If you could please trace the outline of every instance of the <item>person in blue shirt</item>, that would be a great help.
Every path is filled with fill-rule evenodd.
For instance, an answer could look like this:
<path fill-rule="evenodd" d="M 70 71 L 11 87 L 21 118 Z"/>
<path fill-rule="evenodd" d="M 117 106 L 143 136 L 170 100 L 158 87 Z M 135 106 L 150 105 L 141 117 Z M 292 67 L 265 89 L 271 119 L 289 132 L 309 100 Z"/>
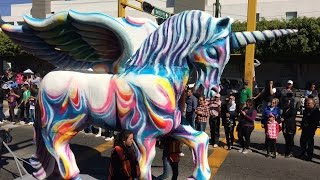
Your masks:
<path fill-rule="evenodd" d="M 268 120 L 268 115 L 271 113 L 275 115 L 276 119 L 276 120 L 279 124 L 281 122 L 280 119 L 280 108 L 278 107 L 279 99 L 275 98 L 273 98 L 270 105 L 266 107 L 263 111 L 263 115 L 261 120 L 261 124 L 263 128 L 264 128 L 264 127 Z"/>

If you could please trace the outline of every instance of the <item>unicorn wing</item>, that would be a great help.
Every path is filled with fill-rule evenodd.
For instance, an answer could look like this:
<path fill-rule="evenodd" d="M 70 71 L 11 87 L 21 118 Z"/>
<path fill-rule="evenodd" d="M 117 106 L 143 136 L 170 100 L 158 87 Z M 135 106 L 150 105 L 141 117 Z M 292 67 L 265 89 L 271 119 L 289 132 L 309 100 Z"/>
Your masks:
<path fill-rule="evenodd" d="M 91 68 L 95 69 L 102 68 L 106 72 L 111 72 L 115 73 L 132 55 L 137 48 L 142 42 L 152 31 L 156 29 L 155 22 L 147 27 L 143 27 L 146 31 L 138 33 L 141 38 L 137 38 L 130 34 L 136 33 L 134 31 L 140 31 L 144 23 L 139 24 L 138 20 L 131 18 L 114 18 L 105 14 L 95 13 L 81 13 L 71 10 L 70 11 L 58 13 L 46 19 L 41 20 L 32 18 L 28 16 L 24 16 L 25 25 L 21 26 L 14 26 L 7 24 L 3 24 L 1 28 L 13 41 L 21 46 L 25 50 L 41 59 L 48 61 L 57 67 L 63 69 L 86 69 Z"/>

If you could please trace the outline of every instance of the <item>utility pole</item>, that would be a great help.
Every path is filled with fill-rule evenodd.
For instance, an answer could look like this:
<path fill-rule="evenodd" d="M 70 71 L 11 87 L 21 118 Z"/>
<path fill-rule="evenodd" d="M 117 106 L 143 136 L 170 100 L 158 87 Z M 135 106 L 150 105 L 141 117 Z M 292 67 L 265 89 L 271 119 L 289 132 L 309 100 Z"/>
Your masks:
<path fill-rule="evenodd" d="M 219 0 L 216 0 L 215 7 L 215 17 L 217 18 L 221 16 L 219 16 L 220 12 L 220 5 Z"/>
<path fill-rule="evenodd" d="M 118 17 L 125 17 L 125 9 L 127 5 L 128 0 L 118 0 Z"/>
<path fill-rule="evenodd" d="M 251 45 L 247 45 L 246 49 L 245 62 L 245 70 L 244 79 L 249 82 L 249 87 L 253 90 L 254 63 L 255 45 L 253 44 L 249 44 Z M 256 10 L 257 0 L 248 0 L 248 4 L 247 21 L 247 31 L 255 31 L 256 29 Z"/>

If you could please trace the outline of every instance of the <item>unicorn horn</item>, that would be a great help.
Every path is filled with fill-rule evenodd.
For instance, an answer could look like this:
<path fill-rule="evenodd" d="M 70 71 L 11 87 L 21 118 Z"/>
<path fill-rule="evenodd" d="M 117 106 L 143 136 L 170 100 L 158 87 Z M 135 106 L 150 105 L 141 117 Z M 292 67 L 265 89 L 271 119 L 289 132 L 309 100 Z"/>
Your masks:
<path fill-rule="evenodd" d="M 234 49 L 238 49 L 242 47 L 244 47 L 249 44 L 254 44 L 257 42 L 259 42 L 274 39 L 274 38 L 284 36 L 298 32 L 298 30 L 294 29 L 279 29 L 274 30 L 265 30 L 261 32 L 262 31 L 255 31 L 251 32 L 247 31 L 239 32 L 234 32 L 232 33 L 231 42 L 231 47 Z"/>

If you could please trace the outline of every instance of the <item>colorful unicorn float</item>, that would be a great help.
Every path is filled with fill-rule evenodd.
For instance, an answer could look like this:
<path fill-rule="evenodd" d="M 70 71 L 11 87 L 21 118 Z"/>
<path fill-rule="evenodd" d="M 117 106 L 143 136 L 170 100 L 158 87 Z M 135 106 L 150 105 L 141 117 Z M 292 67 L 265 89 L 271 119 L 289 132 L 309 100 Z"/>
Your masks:
<path fill-rule="evenodd" d="M 187 82 L 190 71 L 188 64 L 194 66 L 197 72 L 196 90 L 202 85 L 205 97 L 211 97 L 219 92 L 220 77 L 230 57 L 230 50 L 240 48 L 250 44 L 294 33 L 296 30 L 287 29 L 246 32 L 231 32 L 232 18 L 216 18 L 202 11 L 191 10 L 174 15 L 158 27 L 154 22 L 145 19 L 125 18 L 118 19 L 99 13 L 81 13 L 73 11 L 58 13 L 46 19 L 42 20 L 25 17 L 25 25 L 21 26 L 1 25 L 2 30 L 14 41 L 27 51 L 42 59 L 46 60 L 63 69 L 69 69 L 73 71 L 60 70 L 51 72 L 44 77 L 39 92 L 37 107 L 37 115 L 35 125 L 37 151 L 31 162 L 36 171 L 33 175 L 39 179 L 44 179 L 51 175 L 56 165 L 64 179 L 80 179 L 78 167 L 74 155 L 69 146 L 70 139 L 90 124 L 116 129 L 128 129 L 134 132 L 135 140 L 139 154 L 138 159 L 141 170 L 141 179 L 152 179 L 151 170 L 151 165 L 156 153 L 156 138 L 167 134 L 185 143 L 192 151 L 194 162 L 194 169 L 192 175 L 193 179 L 209 179 L 211 174 L 207 159 L 208 155 L 208 137 L 206 133 L 197 131 L 188 125 L 180 125 L 181 117 L 184 88 Z M 84 73 L 76 70 L 100 67 L 112 74 L 92 73 Z"/>

